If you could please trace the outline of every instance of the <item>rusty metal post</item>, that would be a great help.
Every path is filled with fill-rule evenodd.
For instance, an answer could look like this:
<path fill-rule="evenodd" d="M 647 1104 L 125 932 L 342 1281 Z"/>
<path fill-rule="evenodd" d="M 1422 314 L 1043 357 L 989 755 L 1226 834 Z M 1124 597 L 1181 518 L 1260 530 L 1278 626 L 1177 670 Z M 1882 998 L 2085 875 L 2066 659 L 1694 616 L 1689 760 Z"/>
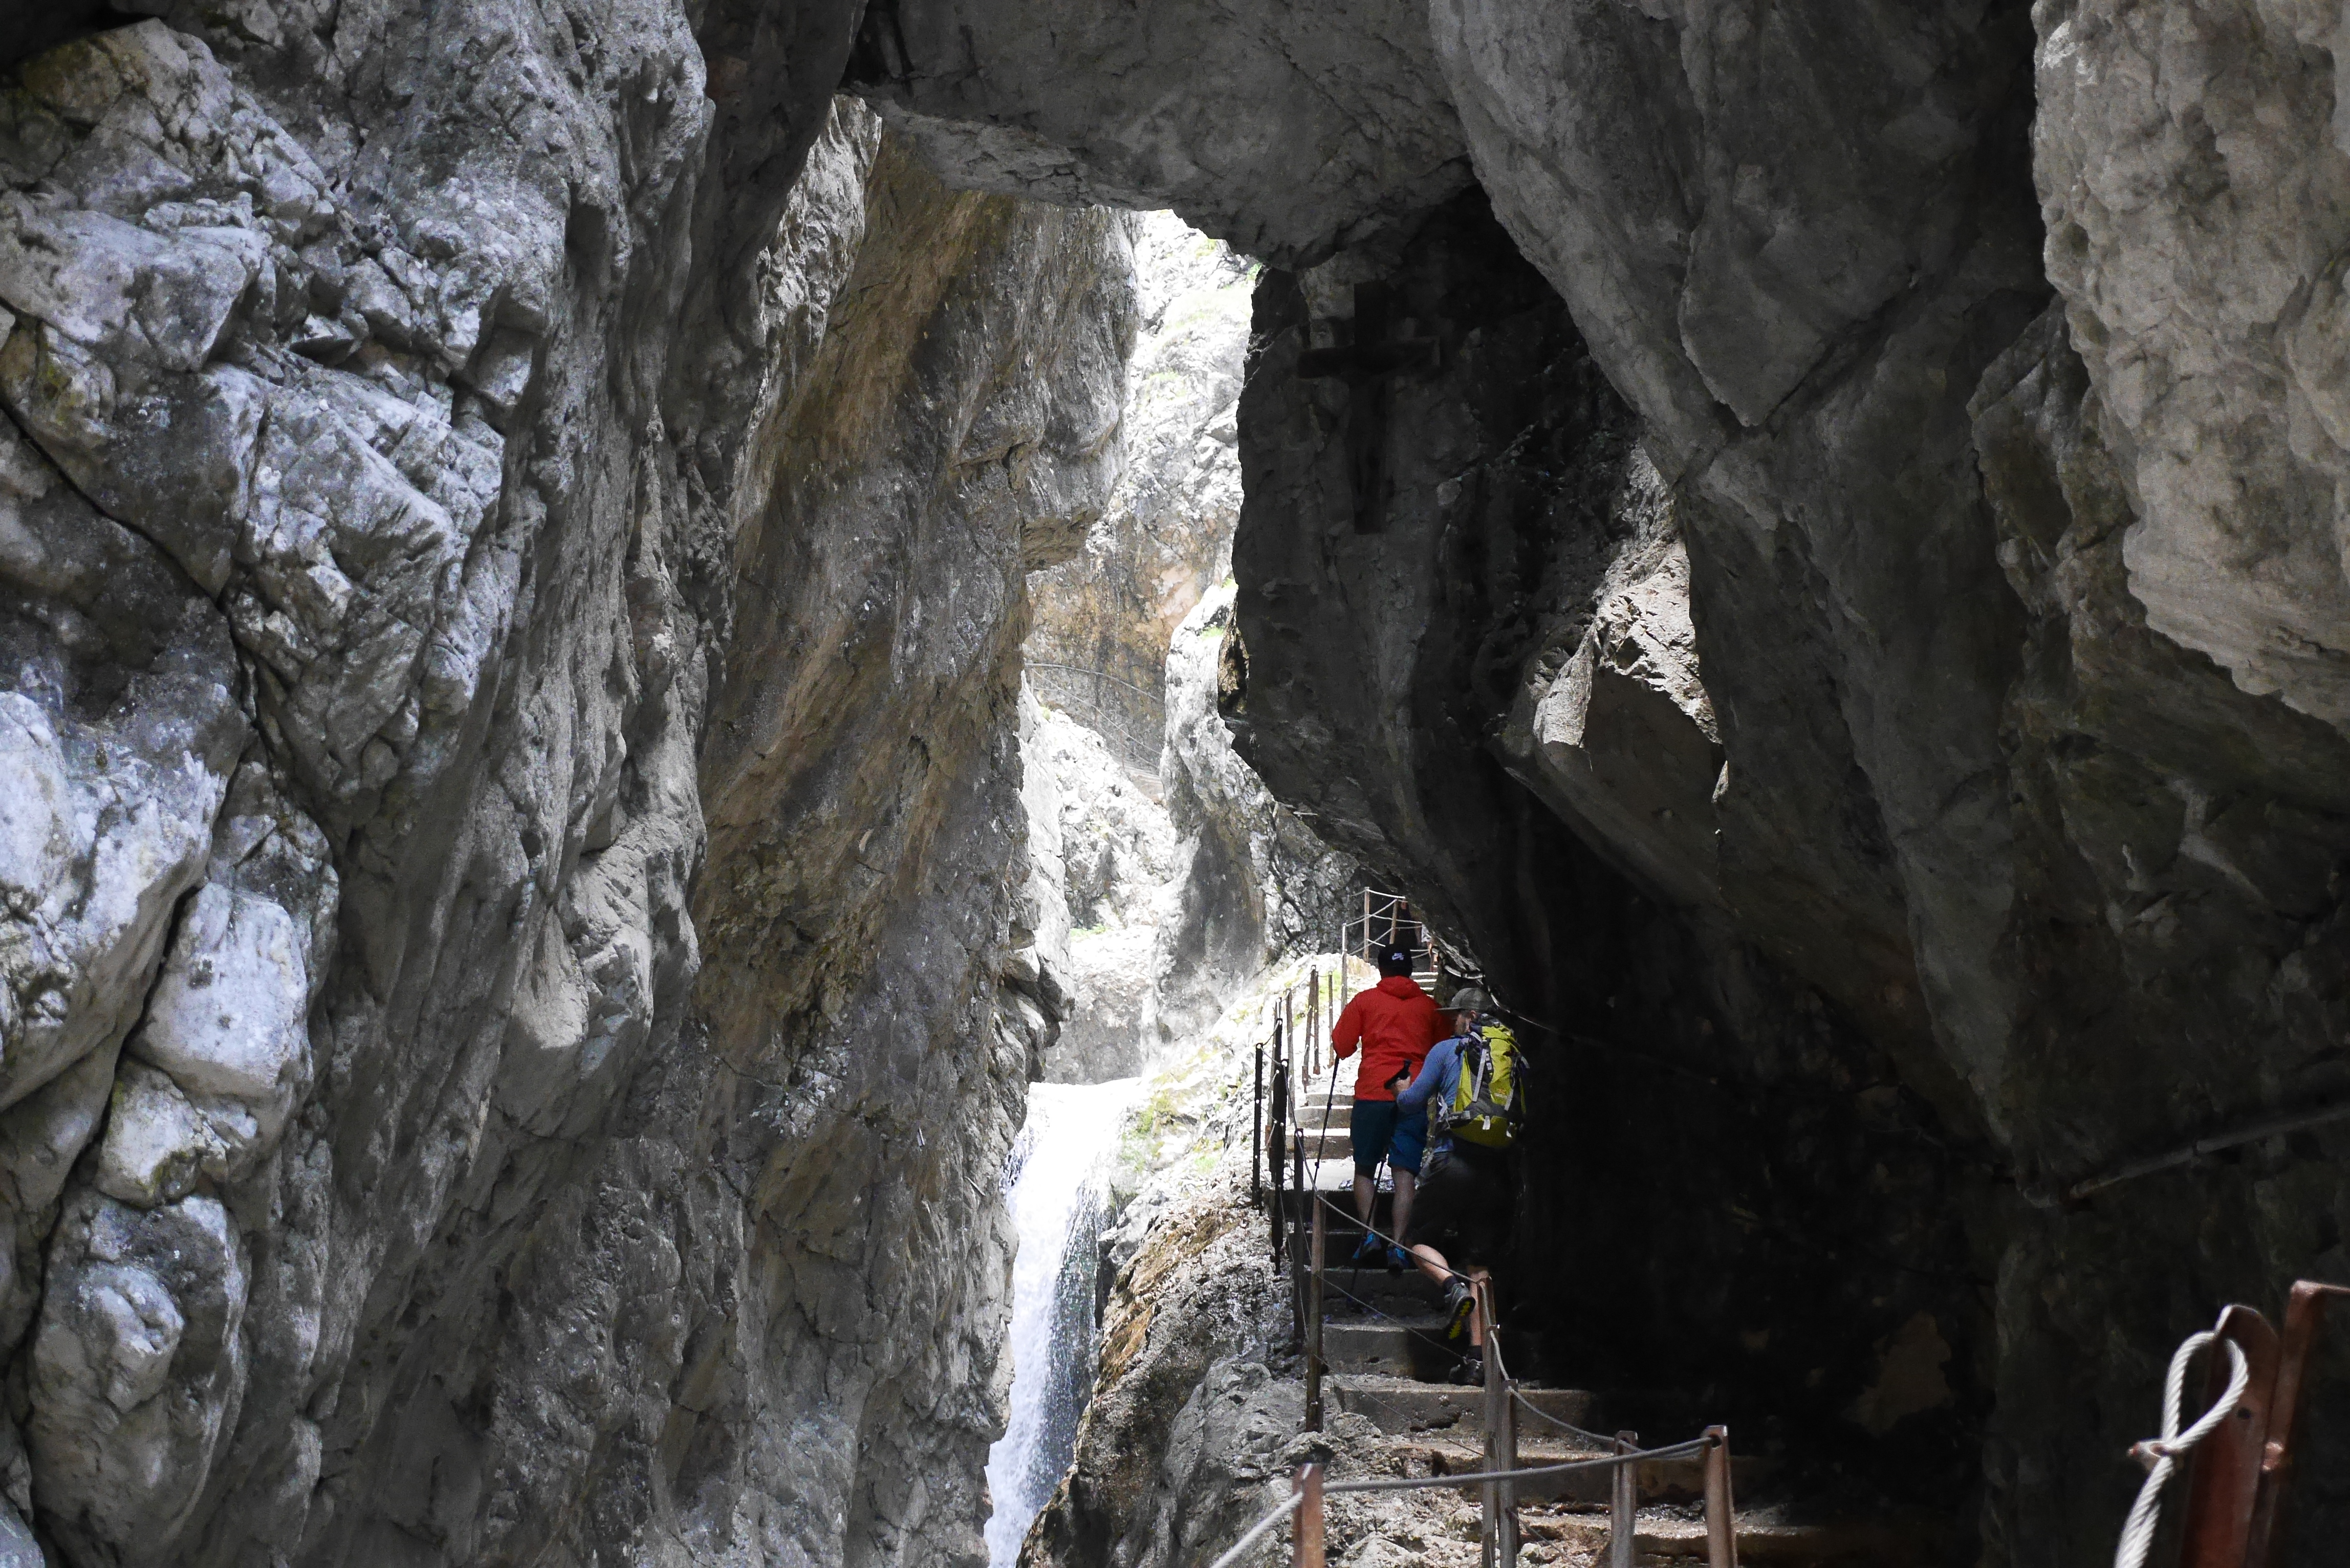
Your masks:
<path fill-rule="evenodd" d="M 2233 1304 L 2223 1313 L 2216 1332 L 2240 1347 L 2247 1361 L 2248 1383 L 2235 1410 L 2193 1449 L 2189 1464 L 2178 1568 L 2244 1568 L 2268 1441 L 2269 1407 L 2279 1362 L 2279 1337 L 2258 1311 Z M 2231 1359 L 2215 1345 L 2207 1354 L 2204 1408 L 2222 1396 L 2232 1375 Z"/>
<path fill-rule="evenodd" d="M 1610 1531 L 1607 1568 L 1635 1568 L 1635 1538 L 1637 1527 L 1638 1466 L 1624 1463 L 1611 1469 Z M 1616 1453 L 1622 1454 L 1635 1451 L 1638 1446 L 1638 1434 L 1628 1430 L 1616 1433 Z"/>
<path fill-rule="evenodd" d="M 1292 1345 L 1301 1352 L 1305 1349 L 1306 1280 L 1305 1231 L 1308 1218 L 1302 1208 L 1295 1220 L 1299 1231 L 1291 1248 L 1292 1270 L 1292 1296 L 1295 1333 Z M 1305 1167 L 1304 1132 L 1300 1127 L 1291 1140 L 1296 1201 L 1300 1206 L 1313 1203 L 1318 1195 L 1309 1179 Z"/>
<path fill-rule="evenodd" d="M 1513 1411 L 1498 1347 L 1497 1327 L 1491 1281 L 1480 1281 L 1476 1287 L 1483 1323 L 1485 1382 L 1486 1468 L 1491 1471 L 1506 1471 L 1517 1468 L 1517 1450 Z M 1515 1568 L 1519 1551 L 1515 1482 L 1486 1482 L 1488 1529 L 1500 1568 Z"/>
<path fill-rule="evenodd" d="M 1293 1568 L 1325 1568 L 1324 1469 L 1318 1462 L 1300 1466 L 1293 1480 L 1294 1490 L 1302 1499 L 1295 1511 L 1293 1531 Z"/>
<path fill-rule="evenodd" d="M 1254 1064 L 1252 1133 L 1252 1167 L 1251 1197 L 1253 1208 L 1262 1208 L 1262 1190 L 1261 1175 L 1263 1136 L 1264 1072 L 1264 1049 L 1262 1042 L 1254 1047 Z"/>
<path fill-rule="evenodd" d="M 2266 1568 L 2279 1536 L 2278 1521 L 2282 1495 L 2291 1478 L 2303 1381 L 2331 1299 L 2350 1295 L 2350 1288 L 2301 1280 L 2293 1285 L 2281 1337 L 2280 1355 L 2267 1414 L 2267 1432 L 2259 1499 L 2251 1523 L 2245 1558 L 2246 1568 Z"/>
<path fill-rule="evenodd" d="M 1268 1147 L 1273 1185 L 1272 1226 L 1273 1259 L 1277 1270 L 1284 1257 L 1284 1235 L 1287 1219 L 1284 1192 L 1287 1166 L 1286 1132 L 1284 1114 L 1287 1073 L 1282 1036 L 1277 1020 L 1274 1025 L 1271 1099 L 1268 1108 Z"/>
<path fill-rule="evenodd" d="M 1311 1206 L 1310 1258 L 1306 1310 L 1306 1429 L 1317 1431 L 1323 1429 L 1323 1329 L 1326 1255 L 1327 1236 L 1326 1206 L 1318 1189 L 1306 1198 Z"/>
<path fill-rule="evenodd" d="M 1308 1047 L 1310 1058 L 1316 1065 L 1315 1073 L 1309 1075 L 1309 1080 L 1317 1075 L 1323 1045 L 1323 1031 L 1321 1025 L 1321 978 L 1319 970 L 1317 966 L 1309 969 L 1308 1028 Z"/>
<path fill-rule="evenodd" d="M 1737 1561 L 1731 1459 L 1726 1427 L 1708 1427 L 1703 1434 L 1709 1444 L 1704 1455 L 1704 1491 L 1709 1568 L 1736 1568 Z"/>

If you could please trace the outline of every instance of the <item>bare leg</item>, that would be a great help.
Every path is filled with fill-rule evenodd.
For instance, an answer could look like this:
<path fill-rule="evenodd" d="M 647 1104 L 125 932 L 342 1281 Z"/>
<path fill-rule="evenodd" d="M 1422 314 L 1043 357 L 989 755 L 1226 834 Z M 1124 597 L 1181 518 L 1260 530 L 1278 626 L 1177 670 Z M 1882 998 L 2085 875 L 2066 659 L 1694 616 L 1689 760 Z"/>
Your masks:
<path fill-rule="evenodd" d="M 1365 1175 L 1358 1170 L 1354 1179 L 1354 1199 L 1357 1214 L 1366 1231 L 1370 1230 L 1376 1198 L 1376 1175 Z"/>
<path fill-rule="evenodd" d="M 1421 1244 L 1409 1250 L 1422 1273 L 1441 1285 L 1452 1277 L 1441 1253 L 1430 1245 Z"/>
<path fill-rule="evenodd" d="M 1417 1178 L 1415 1173 L 1397 1168 L 1393 1172 L 1394 1190 L 1392 1233 L 1399 1244 L 1408 1234 L 1409 1217 L 1416 1189 Z"/>

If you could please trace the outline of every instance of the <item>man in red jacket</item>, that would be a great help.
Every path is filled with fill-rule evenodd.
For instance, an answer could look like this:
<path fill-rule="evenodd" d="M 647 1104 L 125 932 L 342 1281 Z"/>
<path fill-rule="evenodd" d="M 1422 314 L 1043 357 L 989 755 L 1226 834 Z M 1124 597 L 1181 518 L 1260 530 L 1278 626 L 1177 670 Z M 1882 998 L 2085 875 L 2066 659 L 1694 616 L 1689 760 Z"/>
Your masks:
<path fill-rule="evenodd" d="M 1378 963 L 1382 978 L 1376 986 L 1356 995 L 1340 1013 L 1330 1035 L 1335 1058 L 1342 1060 L 1360 1051 L 1349 1131 L 1356 1165 L 1355 1202 L 1367 1232 L 1354 1258 L 1357 1263 L 1378 1258 L 1383 1245 L 1368 1233 L 1374 1210 L 1376 1172 L 1384 1158 L 1393 1166 L 1395 1194 L 1392 1233 L 1399 1237 L 1406 1232 L 1417 1177 L 1419 1139 L 1397 1140 L 1397 1089 L 1413 1079 L 1430 1047 L 1447 1033 L 1436 1004 L 1411 977 L 1412 955 L 1399 946 L 1381 952 Z M 1404 1266 L 1399 1250 L 1388 1261 L 1396 1269 Z"/>

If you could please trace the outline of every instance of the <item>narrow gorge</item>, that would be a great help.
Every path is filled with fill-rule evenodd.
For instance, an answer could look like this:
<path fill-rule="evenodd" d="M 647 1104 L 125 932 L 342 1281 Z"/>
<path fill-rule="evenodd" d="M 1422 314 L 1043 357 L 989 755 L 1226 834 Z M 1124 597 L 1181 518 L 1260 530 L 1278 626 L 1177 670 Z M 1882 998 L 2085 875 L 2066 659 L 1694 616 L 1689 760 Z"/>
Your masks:
<path fill-rule="evenodd" d="M 2295 1278 L 2350 1282 L 2350 30 L 2321 0 L 56 0 L 0 17 L 0 1568 L 610 1566 L 1207 1568 L 1298 1462 L 1368 1428 L 1305 1433 L 1289 1295 L 1246 1188 L 1253 1058 L 1272 998 L 1329 968 L 1365 887 L 1399 894 L 1518 1023 L 1539 1096 L 1523 1145 L 1502 1312 L 1618 1427 L 1727 1421 L 1779 1507 L 1900 1525 L 1846 1561 L 2039 1568 L 2109 1559 L 2174 1346 L 2232 1301 L 2277 1315 Z M 2316 1361 L 2284 1562 L 2323 1562 L 2350 1515 L 2350 1343 Z M 1471 1561 L 1439 1514 L 1347 1515 L 1342 1568 Z M 1057 1234 L 1066 1361 L 1021 1366 L 1029 1224 Z M 1533 1561 L 1592 1562 L 1571 1532 Z"/>

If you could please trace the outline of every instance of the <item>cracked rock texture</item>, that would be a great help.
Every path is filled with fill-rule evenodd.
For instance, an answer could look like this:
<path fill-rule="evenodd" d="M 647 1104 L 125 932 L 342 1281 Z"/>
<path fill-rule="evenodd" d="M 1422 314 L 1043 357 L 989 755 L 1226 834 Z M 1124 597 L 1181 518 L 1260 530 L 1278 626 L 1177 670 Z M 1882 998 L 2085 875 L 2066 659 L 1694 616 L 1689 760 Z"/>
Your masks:
<path fill-rule="evenodd" d="M 1080 556 L 1030 578 L 1036 616 L 1025 647 L 1031 676 L 1057 708 L 1023 733 L 1033 774 L 1032 834 L 1057 846 L 1036 863 L 1056 880 L 1038 907 L 1059 901 L 1076 929 L 1058 964 L 1075 997 L 1048 1077 L 1091 1081 L 1134 1074 L 1214 1022 L 1232 993 L 1288 954 L 1335 946 L 1355 869 L 1276 803 L 1237 753 L 1216 707 L 1219 658 L 1230 627 L 1230 549 L 1242 503 L 1236 416 L 1248 337 L 1252 266 L 1164 211 L 1132 219 L 1141 329 L 1130 364 L 1122 431 L 1127 467 Z"/>
<path fill-rule="evenodd" d="M 1038 707 L 1021 734 L 1032 859 L 1031 885 L 1040 907 L 1058 909 L 1059 941 L 1040 947 L 1068 1001 L 1058 1039 L 1045 1058 L 1044 1078 L 1055 1082 L 1097 1083 L 1139 1073 L 1153 1040 L 1147 1026 L 1154 974 L 1153 959 L 1175 842 L 1166 809 L 1145 791 L 1095 730 L 1061 712 Z"/>
<path fill-rule="evenodd" d="M 0 1003 L 0 1348 L 8 1357 L 0 1450 L 6 1554 L 74 1563 L 974 1561 L 1009 1253 L 993 1180 L 1058 1012 L 1013 896 L 1024 878 L 1015 701 L 1026 576 L 1074 551 L 1118 477 L 1117 426 L 1133 324 L 1128 242 L 1109 216 L 945 190 L 862 109 L 829 100 L 848 47 L 848 7 L 325 7 L 254 1 L 113 26 L 12 62 L 0 88 L 0 628 L 15 679 L 5 707 L 5 1003 Z"/>
<path fill-rule="evenodd" d="M 1231 541 L 1241 506 L 1236 413 L 1249 327 L 1251 283 L 1247 261 L 1164 212 L 1136 218 L 1138 277 L 1143 322 L 1132 361 L 1123 432 L 1128 465 L 1107 511 L 1078 556 L 1031 581 L 1036 616 L 1028 644 L 1029 659 L 1106 672 L 1128 686 L 1159 694 L 1174 632 L 1204 594 L 1229 575 Z M 1138 732 L 1158 727 L 1148 703 L 1117 715 Z M 1090 696 L 1083 681 L 1066 681 L 1058 689 Z"/>
<path fill-rule="evenodd" d="M 1343 922 L 1357 912 L 1361 879 L 1354 859 L 1316 837 L 1305 823 L 1281 804 L 1240 753 L 1218 705 L 1219 674 L 1232 624 L 1232 588 L 1212 587 L 1183 620 L 1167 655 L 1168 727 L 1163 777 L 1178 869 L 1158 934 L 1153 1015 L 1161 1038 L 1170 1041 L 1195 1033 L 1219 1017 L 1236 991 L 1277 961 L 1300 952 L 1337 950 Z"/>
<path fill-rule="evenodd" d="M 1080 202 L 1169 208 L 1263 263 L 1236 431 L 1246 488 L 1215 707 L 1276 798 L 1422 909 L 1527 1019 L 1560 1108 L 1528 1160 L 1521 1268 L 1575 1373 L 1673 1411 L 1772 1431 L 1828 1491 L 1937 1509 L 1952 1561 L 2054 1564 L 2107 1551 L 2169 1347 L 2231 1298 L 2274 1309 L 2293 1274 L 2349 1278 L 2340 1121 L 2090 1193 L 2085 1182 L 2192 1138 L 2350 1095 L 2349 724 L 2339 20 L 2322 6 L 1992 0 L 1285 0 L 1252 8 L 848 0 L 156 3 L 135 22 L 78 2 L 0 25 L 0 633 L 18 675 L 2 707 L 0 1197 L 7 1205 L 0 1533 L 74 1563 L 960 1561 L 972 1553 L 1003 1278 L 993 1170 L 1067 1002 L 1040 954 L 1056 919 L 1023 867 L 1016 689 L 1025 576 L 1076 554 L 1114 483 L 1131 229 Z M 1544 1262 L 1571 1223 L 1610 1290 L 1596 1307 Z M 2350 1504 L 2313 1480 L 2302 1553 L 2336 1538 Z M 1303 352 L 1362 350 L 1347 374 L 1297 377 Z M 1935 1345 L 1941 1398 L 1902 1397 Z M 845 78 L 896 129 L 831 105 Z"/>
<path fill-rule="evenodd" d="M 1246 482 L 1229 716 L 1274 793 L 1416 901 L 1546 1031 L 1555 1073 L 1614 1116 L 1530 1176 L 1528 1223 L 1596 1214 L 1628 1303 L 1585 1320 L 1594 1374 L 1632 1379 L 1669 1352 L 1699 1404 L 1765 1389 L 1801 1445 L 1963 1521 L 1952 1557 L 2054 1563 L 2107 1548 L 2134 1478 L 2111 1461 L 2142 1426 L 2167 1349 L 2230 1298 L 2274 1309 L 2293 1274 L 2342 1275 L 2338 1124 L 2059 1204 L 2123 1162 L 2345 1092 L 2345 593 L 2335 400 L 2345 163 L 2332 13 L 2251 4 L 1884 5 L 1437 0 L 1424 36 L 1482 194 L 1390 181 L 1377 226 L 1315 241 L 1247 225 L 1195 182 L 1231 126 L 1193 122 L 1227 70 L 1100 51 L 1089 19 L 1022 12 L 1058 68 L 1001 60 L 1010 25 L 972 0 L 903 0 L 860 44 L 860 82 L 892 112 L 957 119 L 926 144 L 962 179 L 1144 192 L 1267 259 L 1239 427 Z M 1618 1230 L 1678 1151 L 1698 1186 L 1673 1212 L 1721 1214 L 1670 1263 Z M 1440 340 L 1346 377 L 1296 378 L 1300 352 L 1349 347 L 1361 284 L 1389 286 L 1386 337 Z M 1950 1351 L 1941 1405 L 1885 1420 L 1917 1313 Z M 1401 145 L 1425 133 L 1415 17 L 1402 23 L 1381 124 Z M 1301 215 L 1357 183 L 1342 161 L 1295 182 Z M 1767 1285 L 1731 1307 L 1711 1294 L 1728 1257 Z M 1170 6 L 1135 7 L 1099 26 L 1146 37 Z M 1061 117 L 1114 84 L 1128 97 L 1083 127 Z M 1116 142 L 1142 104 L 1152 135 Z M 1015 144 L 1053 163 L 1014 174 Z"/>
<path fill-rule="evenodd" d="M 1371 237 L 1471 183 L 1462 137 L 1419 6 L 1403 0 L 1306 0 L 1237 9 L 1195 0 L 1114 6 L 1031 5 L 1011 0 L 889 0 L 865 12 L 849 80 L 954 183 L 1050 200 L 1179 210 L 1187 222 L 1248 254 L 1281 262 L 1311 261 Z"/>

